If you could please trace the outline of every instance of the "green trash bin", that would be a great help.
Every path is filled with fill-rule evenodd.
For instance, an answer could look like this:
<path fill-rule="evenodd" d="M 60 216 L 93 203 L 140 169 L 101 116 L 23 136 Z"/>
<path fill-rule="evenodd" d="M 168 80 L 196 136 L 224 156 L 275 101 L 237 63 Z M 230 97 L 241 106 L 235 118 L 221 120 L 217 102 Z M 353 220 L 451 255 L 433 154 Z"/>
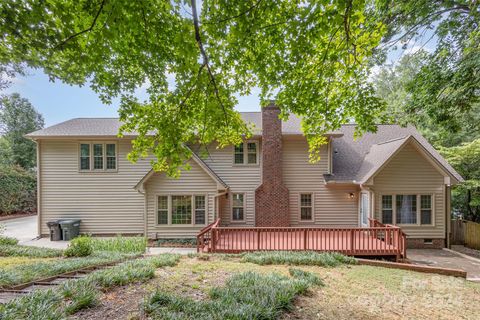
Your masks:
<path fill-rule="evenodd" d="M 70 219 L 68 220 L 60 220 L 59 222 L 62 232 L 62 239 L 68 241 L 78 236 L 79 235 L 80 227 L 81 220 L 77 219 Z"/>
<path fill-rule="evenodd" d="M 47 225 L 50 231 L 50 240 L 53 241 L 58 241 L 62 240 L 62 235 L 60 227 L 59 220 L 54 220 L 56 221 L 51 221 L 47 222 Z"/>

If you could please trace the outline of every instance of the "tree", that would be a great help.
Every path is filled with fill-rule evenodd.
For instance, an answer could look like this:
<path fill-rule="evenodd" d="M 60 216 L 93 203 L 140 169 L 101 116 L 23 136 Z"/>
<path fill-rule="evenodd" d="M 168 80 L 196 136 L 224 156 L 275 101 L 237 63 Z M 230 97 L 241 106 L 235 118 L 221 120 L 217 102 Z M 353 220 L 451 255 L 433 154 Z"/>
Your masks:
<path fill-rule="evenodd" d="M 437 124 L 453 132 L 460 130 L 463 125 L 463 116 L 469 114 L 480 102 L 480 9 L 478 1 L 458 0 L 439 0 L 435 1 L 425 0 L 413 1 L 405 0 L 395 1 L 379 1 L 378 13 L 387 28 L 387 33 L 383 40 L 383 54 L 401 43 L 405 47 L 417 42 L 422 48 L 433 39 L 437 41 L 435 49 L 432 53 L 425 55 L 419 71 L 411 81 L 405 84 L 405 88 L 411 97 L 404 110 L 414 117 L 419 113 L 428 116 L 432 123 Z"/>
<path fill-rule="evenodd" d="M 15 93 L 1 98 L 0 109 L 0 131 L 2 141 L 1 144 L 7 151 L 2 151 L 1 155 L 7 158 L 0 162 L 5 162 L 9 164 L 17 165 L 27 169 L 34 167 L 36 164 L 36 150 L 34 142 L 24 137 L 24 135 L 39 129 L 43 128 L 44 122 L 43 117 L 38 113 L 27 99 L 21 98 L 19 94 Z"/>
<path fill-rule="evenodd" d="M 81 0 L 23 1 L 5 0 L 0 3 L 0 63 L 27 63 L 30 67 L 43 69 L 50 77 L 74 85 L 84 85 L 88 82 L 107 104 L 115 97 L 120 97 L 120 118 L 124 123 L 120 132 L 134 131 L 138 133 L 129 158 L 134 161 L 150 152 L 155 155 L 154 169 L 176 175 L 186 159 L 191 156 L 186 144 L 205 145 L 217 140 L 220 147 L 240 142 L 242 137 L 250 135 L 252 127 L 244 124 L 234 107 L 237 101 L 235 95 L 248 95 L 254 87 L 260 88 L 262 104 L 275 97 L 285 119 L 291 112 L 303 117 L 302 127 L 310 144 L 311 159 L 317 161 L 319 148 L 326 140 L 323 133 L 337 129 L 342 123 L 353 120 L 357 122 L 357 134 L 376 130 L 375 123 L 384 105 L 376 96 L 371 85 L 367 82 L 369 59 L 381 40 L 385 28 L 377 19 L 371 1 L 336 0 L 332 1 L 249 0 L 245 1 L 204 0 L 198 9 L 196 0 L 145 0 L 141 1 L 119 0 Z M 135 90 L 146 84 L 149 97 L 145 102 L 134 97 Z M 168 82 L 169 75 L 175 79 L 173 88 Z"/>
<path fill-rule="evenodd" d="M 452 206 L 465 215 L 467 219 L 474 221 L 480 221 L 480 138 L 473 141 L 449 148 L 440 148 L 440 152 L 449 162 L 464 178 L 465 182 L 455 187 L 452 200 Z"/>
<path fill-rule="evenodd" d="M 410 107 L 414 102 L 414 96 L 408 88 L 412 86 L 426 61 L 425 60 L 428 56 L 428 52 L 421 50 L 413 54 L 404 55 L 397 63 L 383 66 L 378 73 L 373 76 L 373 82 L 376 92 L 386 103 L 385 117 L 390 118 L 393 122 L 405 125 L 409 123 L 414 124 L 431 143 L 437 146 L 449 147 L 461 144 L 463 142 L 470 142 L 480 136 L 480 103 L 472 104 L 471 110 L 458 114 L 454 121 L 459 124 L 454 126 L 442 122 L 438 123 L 435 118 L 428 113 L 426 109 L 417 109 L 415 113 L 410 113 Z"/>

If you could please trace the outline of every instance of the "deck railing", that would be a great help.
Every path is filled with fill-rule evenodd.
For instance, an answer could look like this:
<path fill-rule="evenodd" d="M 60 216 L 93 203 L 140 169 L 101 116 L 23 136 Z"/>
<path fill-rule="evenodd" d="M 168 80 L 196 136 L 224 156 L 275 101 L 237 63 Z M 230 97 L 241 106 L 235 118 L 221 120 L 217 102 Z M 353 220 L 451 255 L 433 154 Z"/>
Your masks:
<path fill-rule="evenodd" d="M 259 251 L 278 250 L 301 251 L 337 252 L 354 256 L 394 256 L 398 259 L 406 256 L 405 241 L 405 235 L 399 227 L 390 225 L 383 225 L 378 222 L 371 222 L 372 227 L 360 228 L 336 228 L 270 227 L 265 228 L 261 227 L 244 228 L 226 227 L 218 227 L 218 220 L 205 228 L 197 237 L 197 250 L 222 253 L 236 253 L 250 251 Z"/>

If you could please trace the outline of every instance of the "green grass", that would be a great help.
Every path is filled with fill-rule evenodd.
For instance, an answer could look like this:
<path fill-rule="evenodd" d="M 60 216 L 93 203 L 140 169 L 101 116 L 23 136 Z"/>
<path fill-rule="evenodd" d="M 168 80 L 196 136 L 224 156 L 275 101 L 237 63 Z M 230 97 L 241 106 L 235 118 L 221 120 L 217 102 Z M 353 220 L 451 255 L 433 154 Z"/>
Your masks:
<path fill-rule="evenodd" d="M 260 265 L 311 265 L 329 267 L 334 267 L 343 264 L 356 264 L 356 259 L 337 253 L 320 253 L 309 251 L 265 251 L 261 252 L 244 253 L 240 261 L 254 263 Z"/>
<path fill-rule="evenodd" d="M 107 253 L 97 253 L 91 256 L 82 258 L 65 258 L 38 262 L 33 264 L 28 264 L 20 265 L 14 268 L 10 266 L 7 268 L 0 268 L 0 286 L 10 286 L 27 282 L 55 275 L 95 265 L 119 261 L 133 256 L 132 255 L 109 252 Z"/>
<path fill-rule="evenodd" d="M 0 245 L 14 245 L 18 244 L 18 240 L 14 238 L 5 236 L 0 236 Z"/>
<path fill-rule="evenodd" d="M 237 274 L 228 279 L 224 287 L 214 288 L 210 291 L 210 300 L 198 301 L 188 298 L 181 297 L 158 290 L 151 295 L 144 304 L 145 311 L 154 319 L 216 319 L 275 319 L 284 311 L 292 308 L 295 297 L 305 293 L 310 287 L 320 283 L 320 279 L 316 276 L 305 271 L 296 270 L 291 272 L 292 277 L 283 276 L 275 273 L 264 275 L 253 272 L 245 272 Z"/>
<path fill-rule="evenodd" d="M 70 280 L 61 284 L 56 290 L 40 290 L 19 298 L 15 299 L 0 307 L 0 319 L 5 320 L 29 319 L 48 320 L 64 319 L 82 309 L 94 306 L 99 302 L 101 291 L 117 285 L 124 285 L 137 282 L 143 282 L 154 277 L 155 269 L 160 267 L 176 265 L 180 259 L 179 255 L 166 254 L 157 256 L 125 262 L 111 268 L 94 272 L 79 280 Z"/>
<path fill-rule="evenodd" d="M 27 257 L 42 258 L 46 258 L 59 257 L 63 255 L 63 250 L 47 248 L 36 247 L 17 245 L 0 245 L 0 256 L 7 257 Z"/>
<path fill-rule="evenodd" d="M 144 237 L 124 237 L 118 236 L 114 238 L 106 239 L 91 238 L 91 244 L 93 251 L 109 251 L 125 253 L 132 253 L 141 254 L 145 253 L 147 244 L 147 239 Z"/>

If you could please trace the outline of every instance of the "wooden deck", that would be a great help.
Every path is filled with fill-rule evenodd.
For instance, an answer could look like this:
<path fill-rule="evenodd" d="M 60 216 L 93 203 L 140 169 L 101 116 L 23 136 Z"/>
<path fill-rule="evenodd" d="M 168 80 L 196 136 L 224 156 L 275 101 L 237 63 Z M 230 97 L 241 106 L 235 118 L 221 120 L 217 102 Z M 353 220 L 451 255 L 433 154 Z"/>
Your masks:
<path fill-rule="evenodd" d="M 399 227 L 381 224 L 376 221 L 372 220 L 369 228 L 298 228 L 294 227 L 282 228 L 241 228 L 219 227 L 217 221 L 203 229 L 197 237 L 197 250 L 202 252 L 235 253 L 251 251 L 284 250 L 300 251 L 337 252 L 353 256 L 393 256 L 398 260 L 406 257 L 405 235 Z"/>

